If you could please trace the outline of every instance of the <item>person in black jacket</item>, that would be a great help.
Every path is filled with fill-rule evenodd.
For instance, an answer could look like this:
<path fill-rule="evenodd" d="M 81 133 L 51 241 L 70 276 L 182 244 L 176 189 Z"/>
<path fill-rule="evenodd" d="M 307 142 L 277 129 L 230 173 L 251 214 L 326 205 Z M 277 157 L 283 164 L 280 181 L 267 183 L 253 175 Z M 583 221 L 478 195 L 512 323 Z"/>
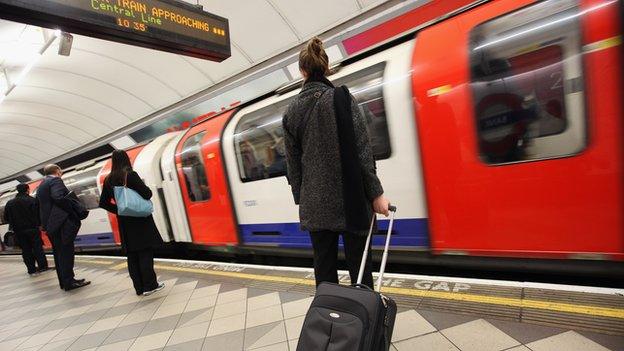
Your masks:
<path fill-rule="evenodd" d="M 337 268 L 338 236 L 343 236 L 346 259 L 352 283 L 356 282 L 368 232 L 374 213 L 389 215 L 389 202 L 384 196 L 383 186 L 377 176 L 375 162 L 365 120 L 360 113 L 356 101 L 345 88 L 335 88 L 326 76 L 329 72 L 328 57 L 319 38 L 312 38 L 301 51 L 299 57 L 299 68 L 305 80 L 302 89 L 289 105 L 283 119 L 287 166 L 287 176 L 293 195 L 295 203 L 299 205 L 300 229 L 310 231 L 314 257 L 314 268 L 317 287 L 323 281 L 338 283 Z M 372 287 L 371 259 L 369 254 L 363 277 L 363 284 Z"/>
<path fill-rule="evenodd" d="M 28 274 L 32 276 L 49 269 L 46 257 L 43 250 L 43 246 L 41 238 L 39 212 L 37 200 L 29 195 L 30 189 L 28 184 L 22 183 L 16 186 L 17 196 L 6 204 L 4 213 L 5 221 L 9 223 L 9 228 L 15 233 L 17 242 L 21 248 L 23 261 L 27 268 Z"/>
<path fill-rule="evenodd" d="M 61 178 L 62 172 L 58 165 L 51 164 L 44 167 L 45 179 L 38 188 L 36 196 L 39 202 L 39 210 L 41 223 L 52 244 L 55 264 L 60 287 L 67 291 L 88 285 L 90 282 L 83 279 L 75 279 L 74 270 L 74 242 L 81 226 L 80 217 L 76 210 L 72 196 Z"/>
<path fill-rule="evenodd" d="M 154 268 L 154 249 L 163 243 L 162 239 L 151 214 L 146 217 L 134 217 L 119 215 L 114 200 L 114 187 L 119 186 L 126 186 L 135 191 L 145 199 L 151 199 L 152 191 L 146 186 L 137 173 L 133 170 L 127 153 L 122 150 L 115 150 L 112 155 L 112 164 L 111 173 L 105 178 L 100 199 L 99 206 L 117 216 L 121 238 L 122 247 L 126 253 L 128 270 L 137 295 L 150 295 L 164 288 L 164 283 L 158 283 Z"/>

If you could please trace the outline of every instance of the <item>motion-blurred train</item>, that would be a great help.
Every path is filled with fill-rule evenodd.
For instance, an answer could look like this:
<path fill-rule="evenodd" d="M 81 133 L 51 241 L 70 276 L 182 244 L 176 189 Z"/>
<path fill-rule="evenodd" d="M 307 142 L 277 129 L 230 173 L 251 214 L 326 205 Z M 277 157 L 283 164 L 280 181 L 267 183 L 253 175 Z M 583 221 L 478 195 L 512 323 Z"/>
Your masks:
<path fill-rule="evenodd" d="M 387 196 L 399 208 L 391 246 L 406 253 L 425 250 L 435 254 L 539 258 L 624 260 L 624 137 L 621 26 L 622 2 L 601 0 L 559 0 L 553 1 L 503 0 L 483 2 L 415 29 L 411 33 L 344 61 L 330 79 L 337 85 L 348 85 L 367 121 L 380 176 Z M 281 115 L 302 84 L 296 82 L 261 98 L 205 119 L 185 131 L 165 134 L 146 144 L 128 149 L 135 168 L 154 193 L 154 217 L 164 240 L 220 249 L 268 248 L 273 252 L 311 249 L 308 234 L 299 230 L 298 213 L 287 182 Z M 106 158 L 67 172 L 63 177 L 68 187 L 77 193 L 91 211 L 75 243 L 81 247 L 120 244 L 116 220 L 97 206 L 101 185 L 111 166 Z M 0 197 L 0 211 L 14 193 Z M 383 238 L 377 235 L 373 244 L 380 245 Z M 381 220 L 379 231 L 383 231 L 388 222 Z"/>

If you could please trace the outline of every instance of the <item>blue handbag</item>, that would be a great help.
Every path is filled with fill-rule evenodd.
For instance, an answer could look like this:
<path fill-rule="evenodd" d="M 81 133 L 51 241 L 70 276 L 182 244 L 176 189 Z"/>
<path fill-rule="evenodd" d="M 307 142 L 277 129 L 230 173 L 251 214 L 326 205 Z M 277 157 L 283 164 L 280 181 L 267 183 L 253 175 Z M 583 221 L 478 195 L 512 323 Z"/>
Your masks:
<path fill-rule="evenodd" d="M 117 214 L 121 216 L 140 217 L 148 217 L 153 211 L 153 205 L 151 200 L 146 200 L 135 191 L 127 187 L 127 173 L 126 175 L 123 186 L 114 186 L 114 195 L 117 208 Z"/>

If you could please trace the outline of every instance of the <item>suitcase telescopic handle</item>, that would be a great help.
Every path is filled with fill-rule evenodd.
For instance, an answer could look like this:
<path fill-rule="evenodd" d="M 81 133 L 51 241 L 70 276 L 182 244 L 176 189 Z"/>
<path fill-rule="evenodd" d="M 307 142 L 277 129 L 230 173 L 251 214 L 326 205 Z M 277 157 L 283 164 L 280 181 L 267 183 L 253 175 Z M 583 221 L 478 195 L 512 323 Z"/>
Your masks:
<path fill-rule="evenodd" d="M 384 250 L 381 263 L 379 276 L 376 285 L 376 290 L 380 291 L 388 255 L 389 247 L 390 240 L 393 226 L 394 218 L 397 208 L 393 205 L 389 205 L 390 216 L 390 220 L 388 228 Z M 376 214 L 373 214 L 369 231 L 366 242 L 364 251 L 362 257 L 356 285 L 361 285 L 362 281 L 367 257 L 369 253 L 369 248 L 371 244 L 372 233 L 376 217 Z"/>

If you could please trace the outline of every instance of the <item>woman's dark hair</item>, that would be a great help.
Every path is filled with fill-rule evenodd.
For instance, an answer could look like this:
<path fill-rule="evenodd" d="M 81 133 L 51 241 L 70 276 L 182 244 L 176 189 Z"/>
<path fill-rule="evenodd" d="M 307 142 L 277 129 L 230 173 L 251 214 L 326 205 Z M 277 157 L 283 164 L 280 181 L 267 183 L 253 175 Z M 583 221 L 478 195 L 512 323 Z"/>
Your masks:
<path fill-rule="evenodd" d="M 113 184 L 123 184 L 125 177 L 128 172 L 132 171 L 132 166 L 130 160 L 126 151 L 122 150 L 115 150 L 112 154 L 112 162 L 111 171 L 107 178 Z"/>
<path fill-rule="evenodd" d="M 25 183 L 21 183 L 16 186 L 16 189 L 19 194 L 23 194 L 27 192 L 29 189 L 29 185 Z"/>
<path fill-rule="evenodd" d="M 324 49 L 322 41 L 317 36 L 308 41 L 305 47 L 301 51 L 299 55 L 299 68 L 307 73 L 309 78 L 320 78 L 324 77 L 330 73 L 328 57 Z"/>

